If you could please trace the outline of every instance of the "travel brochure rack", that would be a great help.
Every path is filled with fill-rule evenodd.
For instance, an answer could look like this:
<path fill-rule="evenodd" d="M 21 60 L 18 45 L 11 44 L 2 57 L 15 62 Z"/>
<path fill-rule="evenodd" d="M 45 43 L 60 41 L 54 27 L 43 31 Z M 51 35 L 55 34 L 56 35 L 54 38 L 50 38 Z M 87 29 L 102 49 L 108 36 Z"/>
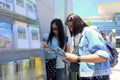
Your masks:
<path fill-rule="evenodd" d="M 46 80 L 45 60 L 44 55 L 44 49 L 40 48 L 40 43 L 37 44 L 37 46 L 32 47 L 32 45 L 37 43 L 38 42 L 40 42 L 40 29 L 37 17 L 37 13 L 31 14 L 33 13 L 28 14 L 28 8 L 25 9 L 27 13 L 26 13 L 27 15 L 26 16 L 21 14 L 18 13 L 20 12 L 16 12 L 14 6 L 15 8 L 15 1 L 17 2 L 22 1 L 31 1 L 33 0 L 0 0 L 0 35 L 0 73 L 0 80 Z M 32 37 L 30 36 L 28 38 L 28 43 L 22 44 L 24 46 L 26 44 L 30 44 L 28 48 L 23 48 L 18 46 L 17 42 L 16 42 L 18 38 L 15 38 L 16 34 L 17 33 L 13 31 L 14 30 L 13 27 L 16 21 L 18 22 L 22 22 L 27 24 L 27 30 L 27 35 L 35 35 L 33 38 L 33 40 L 29 38 Z M 30 3 L 34 7 L 34 12 L 37 12 L 36 8 L 36 4 L 31 2 L 27 2 L 25 3 L 31 8 L 29 4 Z M 12 28 L 6 32 L 2 32 L 2 28 L 3 30 L 4 28 L 9 29 L 7 28 Z M 6 5 L 7 7 L 13 7 L 13 9 L 9 10 L 4 7 Z M 19 38 L 19 36 L 23 38 L 23 35 L 17 35 Z M 31 26 L 34 28 L 30 28 L 30 31 L 28 27 L 32 27 Z M 29 17 L 32 15 L 34 15 L 34 17 Z M 9 34 L 11 34 L 11 30 L 12 30 L 12 36 Z M 8 26 L 9 27 L 4 26 L 4 24 Z M 38 29 L 36 30 L 36 25 Z M 39 32 L 37 32 L 36 34 L 35 30 Z M 31 31 L 32 33 L 30 34 L 29 32 Z M 3 36 L 5 33 L 6 35 L 3 37 Z M 11 4 L 14 4 L 14 5 L 11 6 Z M 30 11 L 33 11 L 33 10 L 30 9 Z M 19 26 L 21 26 L 20 24 Z M 9 2 L 10 1 L 12 2 Z M 26 35 L 25 36 L 26 38 Z M 37 35 L 37 38 L 36 36 Z M 3 39 L 3 42 L 2 40 Z"/>

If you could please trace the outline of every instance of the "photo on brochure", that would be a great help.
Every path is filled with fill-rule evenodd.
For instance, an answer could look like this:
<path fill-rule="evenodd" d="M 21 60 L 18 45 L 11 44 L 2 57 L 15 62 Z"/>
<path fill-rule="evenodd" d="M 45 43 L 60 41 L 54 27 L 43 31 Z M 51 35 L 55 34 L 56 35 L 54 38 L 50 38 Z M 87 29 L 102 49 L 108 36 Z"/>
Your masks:
<path fill-rule="evenodd" d="M 53 47 L 49 49 L 52 51 L 54 51 L 55 55 L 56 55 L 63 59 L 64 60 L 66 60 L 66 56 L 63 54 L 65 53 L 64 50 L 59 47 Z"/>

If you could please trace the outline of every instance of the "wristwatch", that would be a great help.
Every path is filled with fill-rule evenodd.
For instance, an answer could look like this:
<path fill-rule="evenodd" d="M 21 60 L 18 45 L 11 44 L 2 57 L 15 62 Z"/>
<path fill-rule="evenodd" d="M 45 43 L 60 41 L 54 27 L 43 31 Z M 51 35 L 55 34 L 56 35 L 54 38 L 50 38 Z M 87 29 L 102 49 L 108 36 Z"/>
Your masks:
<path fill-rule="evenodd" d="M 77 62 L 81 62 L 80 56 L 78 56 Z"/>

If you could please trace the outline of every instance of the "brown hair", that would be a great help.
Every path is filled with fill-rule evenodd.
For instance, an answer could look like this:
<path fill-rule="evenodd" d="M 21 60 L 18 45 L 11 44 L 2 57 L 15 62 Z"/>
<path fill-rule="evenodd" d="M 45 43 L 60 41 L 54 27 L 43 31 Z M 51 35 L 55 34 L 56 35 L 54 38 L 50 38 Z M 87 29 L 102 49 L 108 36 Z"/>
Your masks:
<path fill-rule="evenodd" d="M 72 22 L 73 23 L 72 27 L 73 25 L 73 32 L 70 31 L 72 37 L 74 35 L 75 36 L 79 33 L 81 33 L 84 27 L 87 26 L 89 26 L 77 15 L 72 13 L 68 15 L 66 19 L 65 24 L 67 25 L 68 22 Z"/>

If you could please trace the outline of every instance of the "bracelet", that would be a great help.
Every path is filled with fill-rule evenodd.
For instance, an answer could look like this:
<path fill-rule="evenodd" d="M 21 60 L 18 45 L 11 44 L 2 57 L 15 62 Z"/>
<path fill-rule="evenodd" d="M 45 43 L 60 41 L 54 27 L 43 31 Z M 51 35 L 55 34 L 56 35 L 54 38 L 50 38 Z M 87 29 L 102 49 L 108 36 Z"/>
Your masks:
<path fill-rule="evenodd" d="M 78 56 L 77 62 L 81 62 L 80 56 Z"/>

